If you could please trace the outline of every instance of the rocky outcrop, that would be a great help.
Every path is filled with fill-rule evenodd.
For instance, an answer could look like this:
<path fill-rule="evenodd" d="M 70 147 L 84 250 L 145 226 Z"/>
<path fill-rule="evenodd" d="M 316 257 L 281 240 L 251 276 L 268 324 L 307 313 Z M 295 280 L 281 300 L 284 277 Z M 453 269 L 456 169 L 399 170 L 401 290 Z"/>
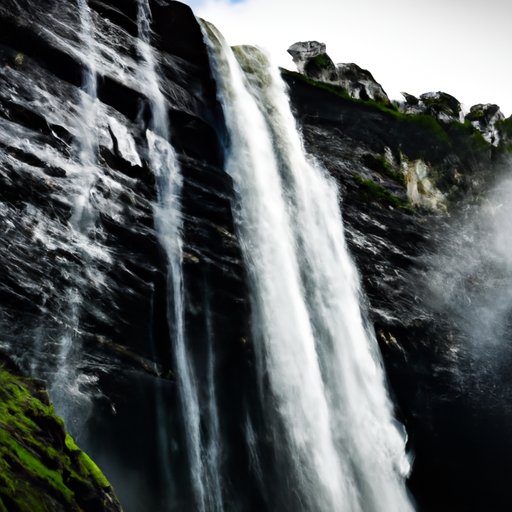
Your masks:
<path fill-rule="evenodd" d="M 298 42 L 289 47 L 288 51 L 297 67 L 299 72 L 304 74 L 310 78 L 321 81 L 336 83 L 338 79 L 338 73 L 336 67 L 331 59 L 326 52 L 326 45 L 315 41 L 309 41 L 307 42 Z"/>
<path fill-rule="evenodd" d="M 14 368 L 3 364 L 0 369 L 0 510 L 26 512 L 37 510 L 51 510 L 57 512 L 120 512 L 121 508 L 107 479 L 87 455 L 78 448 L 72 438 L 65 432 L 62 420 L 56 416 L 43 383 L 35 380 L 19 376 Z"/>
<path fill-rule="evenodd" d="M 432 211 L 443 211 L 447 209 L 447 203 L 446 196 L 438 189 L 433 184 L 432 176 L 435 176 L 435 172 L 430 165 L 421 160 L 410 161 L 406 158 L 402 158 L 402 169 L 404 174 L 407 187 L 407 195 L 411 204 L 415 206 L 419 206 Z M 457 174 L 455 174 L 454 178 L 457 178 Z"/>
<path fill-rule="evenodd" d="M 407 93 L 402 93 L 406 101 L 402 106 L 402 110 L 409 114 L 426 114 L 434 117 L 440 121 L 445 123 L 456 122 L 461 122 L 462 110 L 460 102 L 452 96 L 446 93 L 438 91 L 425 93 L 418 98 Z"/>
<path fill-rule="evenodd" d="M 425 113 L 404 114 L 349 100 L 336 92 L 304 80 L 296 74 L 284 73 L 308 149 L 335 177 L 342 191 L 344 219 L 348 242 L 357 262 L 368 299 L 369 314 L 375 328 L 397 404 L 397 410 L 409 433 L 414 465 L 409 483 L 419 511 L 432 512 L 498 510 L 512 499 L 510 488 L 503 477 L 512 455 L 512 444 L 505 434 L 510 424 L 507 405 L 491 391 L 493 385 L 501 388 L 500 396 L 508 396 L 512 387 L 504 369 L 510 359 L 509 350 L 501 352 L 505 361 L 494 376 L 476 377 L 474 368 L 493 363 L 478 361 L 467 354 L 467 332 L 445 306 L 434 308 L 431 291 L 435 254 L 443 247 L 456 260 L 459 253 L 453 249 L 458 227 L 447 228 L 451 218 L 459 218 L 492 187 L 508 157 L 491 146 L 474 127 L 456 122 L 447 123 Z M 445 277 L 436 283 L 442 295 L 448 283 Z M 474 287 L 478 278 L 465 276 L 465 286 Z M 469 247 L 474 238 L 464 238 Z M 450 216 L 443 214 L 446 206 Z"/>
<path fill-rule="evenodd" d="M 348 91 L 349 95 L 353 98 L 363 100 L 372 100 L 383 103 L 389 104 L 389 99 L 381 85 L 377 82 L 369 71 L 361 68 L 352 62 L 347 64 L 337 64 L 338 74 L 338 82 L 342 87 Z"/>
<path fill-rule="evenodd" d="M 186 464 L 187 427 L 180 419 L 179 384 L 170 336 L 167 263 L 155 229 L 156 182 L 150 166 L 146 133 L 152 115 L 138 71 L 136 0 L 90 0 L 98 53 L 94 56 L 98 78 L 97 118 L 98 170 L 87 196 L 95 211 L 94 228 L 84 237 L 72 229 L 71 218 L 84 170 L 76 156 L 83 75 L 91 55 L 86 55 L 74 2 L 19 0 L 0 5 L 0 262 L 0 328 L 6 348 L 20 365 L 51 381 L 62 362 L 57 356 L 63 340 L 71 339 L 77 372 L 73 393 L 88 406 L 84 425 L 69 425 L 84 435 L 84 446 L 109 477 L 127 510 L 195 509 Z M 472 443 L 482 433 L 478 406 L 461 395 L 452 355 L 463 336 L 451 319 L 430 306 L 423 277 L 429 257 L 444 240 L 447 218 L 479 199 L 493 183 L 495 170 L 512 139 L 511 119 L 460 124 L 460 103 L 442 92 L 407 98 L 402 112 L 393 107 L 370 73 L 352 64 L 335 66 L 320 42 L 294 44 L 290 50 L 301 74 L 282 71 L 309 150 L 339 182 L 348 242 L 359 266 L 369 304 L 369 316 L 376 329 L 397 404 L 397 412 L 406 425 L 416 457 L 410 485 L 421 511 L 500 510 L 499 504 L 511 502 L 505 460 L 512 457 L 503 411 L 483 411 L 492 446 Z M 256 431 L 265 432 L 258 410 L 258 386 L 249 321 L 250 298 L 231 209 L 233 183 L 224 170 L 225 148 L 230 145 L 201 29 L 190 8 L 177 1 L 153 0 L 156 60 L 183 179 L 183 254 L 187 348 L 194 365 L 199 395 L 209 397 L 212 365 L 218 378 L 215 390 L 227 453 L 222 454 L 230 503 L 239 510 L 265 510 L 267 492 L 253 476 L 260 461 L 251 452 Z M 42 397 L 26 410 L 47 419 L 50 427 L 45 435 L 41 424 L 29 425 L 42 439 L 41 443 L 7 428 L 6 440 L 21 445 L 3 454 L 10 474 L 21 471 L 21 483 L 51 507 L 117 506 L 104 482 L 67 436 Z M 39 385 L 4 373 L 5 421 L 26 421 L 18 408 Z M 28 452 L 41 458 L 51 480 L 42 479 L 20 460 Z M 8 510 L 17 496 L 6 476 L 0 480 L 0 496 Z M 259 440 L 262 457 L 272 462 L 273 440 L 271 434 Z M 501 132 L 497 147 L 481 136 L 492 123 Z M 54 442 L 59 453 L 42 449 Z M 81 474 L 77 460 L 86 466 Z"/>
<path fill-rule="evenodd" d="M 334 84 L 341 87 L 352 99 L 371 100 L 389 104 L 389 99 L 381 85 L 377 83 L 370 72 L 361 68 L 354 63 L 340 64 L 335 65 L 326 52 L 326 45 L 315 41 L 294 43 L 288 50 L 299 72 L 309 78 L 315 80 Z"/>
<path fill-rule="evenodd" d="M 478 104 L 470 107 L 470 111 L 464 118 L 471 123 L 482 134 L 486 141 L 498 147 L 501 139 L 499 127 L 499 122 L 503 121 L 505 118 L 498 105 L 492 104 Z"/>

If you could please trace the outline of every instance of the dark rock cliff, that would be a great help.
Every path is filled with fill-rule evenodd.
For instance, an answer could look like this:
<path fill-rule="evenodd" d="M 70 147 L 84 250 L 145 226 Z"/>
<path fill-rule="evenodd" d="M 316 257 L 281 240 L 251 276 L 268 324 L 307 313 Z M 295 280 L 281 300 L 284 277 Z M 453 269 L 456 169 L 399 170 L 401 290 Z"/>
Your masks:
<path fill-rule="evenodd" d="M 502 177 L 510 161 L 503 146 L 498 150 L 483 142 L 479 133 L 460 123 L 440 124 L 435 116 L 402 116 L 379 105 L 352 101 L 339 92 L 289 72 L 283 72 L 309 151 L 316 156 L 337 179 L 342 189 L 343 210 L 348 241 L 358 265 L 368 299 L 369 315 L 375 327 L 398 408 L 397 412 L 407 428 L 414 457 L 413 471 L 409 483 L 419 509 L 433 512 L 453 510 L 467 511 L 500 510 L 512 500 L 506 477 L 512 446 L 505 432 L 511 427 L 505 398 L 511 389 L 505 368 L 510 358 L 508 349 L 502 350 L 502 361 L 494 375 L 479 376 L 478 366 L 488 364 L 463 351 L 468 345 L 467 334 L 451 312 L 433 307 L 431 287 L 427 281 L 437 263 L 434 258 L 438 251 L 448 251 L 455 258 L 467 257 L 457 240 L 468 213 Z M 432 180 L 447 199 L 439 210 L 426 203 L 412 208 L 406 193 L 410 185 L 410 162 L 417 159 L 424 162 Z M 498 397 L 493 390 L 502 387 Z M 469 247 L 470 254 L 478 249 Z"/>
<path fill-rule="evenodd" d="M 156 196 L 154 179 L 145 160 L 137 163 L 123 147 L 119 126 L 126 126 L 141 156 L 147 153 L 144 133 L 149 116 L 148 103 L 139 89 L 132 69 L 136 60 L 137 2 L 91 1 L 91 15 L 104 51 L 98 63 L 98 126 L 100 174 L 95 179 L 88 196 L 97 214 L 93 235 L 87 241 L 71 230 L 70 222 L 73 200 L 77 193 L 76 151 L 73 144 L 85 57 L 79 46 L 80 25 L 75 3 L 47 0 L 43 2 L 9 2 L 0 6 L 0 191 L 2 243 L 0 247 L 0 305 L 5 347 L 18 363 L 50 381 L 58 369 L 59 344 L 64 335 L 72 337 L 80 384 L 78 392 L 84 393 L 87 425 L 68 425 L 114 483 L 121 498 L 135 510 L 158 510 L 164 501 L 182 509 L 189 498 L 180 494 L 186 485 L 171 488 L 162 478 L 161 460 L 168 458 L 176 469 L 185 464 L 182 451 L 184 434 L 175 418 L 180 407 L 174 384 L 172 352 L 167 318 L 166 259 L 157 240 L 152 214 Z M 183 173 L 184 271 L 187 307 L 188 344 L 206 373 L 204 345 L 213 331 L 217 366 L 224 377 L 219 394 L 224 409 L 232 411 L 232 418 L 224 418 L 234 449 L 242 439 L 237 420 L 250 392 L 247 362 L 247 297 L 237 241 L 234 237 L 230 207 L 231 182 L 222 169 L 226 135 L 200 27 L 188 6 L 175 2 L 152 2 L 155 35 L 173 139 Z M 171 453 L 159 454 L 160 428 L 172 431 Z M 78 328 L 69 306 L 78 292 L 81 296 Z M 232 484 L 244 489 L 244 471 L 237 468 Z M 212 310 L 207 322 L 199 312 L 205 308 Z M 248 466 L 241 458 L 239 468 Z"/>
<path fill-rule="evenodd" d="M 75 2 L 8 0 L 0 5 L 0 324 L 4 349 L 26 370 L 50 381 L 59 369 L 58 348 L 64 336 L 73 340 L 80 406 L 87 412 L 82 421 L 67 426 L 108 475 L 127 510 L 160 510 L 164 502 L 173 510 L 191 510 L 193 499 L 188 493 L 184 428 L 179 419 L 180 406 L 167 316 L 166 263 L 154 226 L 155 180 L 150 170 L 145 132 L 150 118 L 150 105 L 135 77 L 137 58 L 137 5 L 135 0 L 91 0 L 89 4 L 101 52 L 97 62 L 99 169 L 88 196 L 97 215 L 91 235 L 86 240 L 71 229 L 72 204 L 78 192 L 76 147 L 78 107 L 86 58 L 79 38 L 80 26 Z M 309 152 L 321 161 L 339 182 L 349 244 L 359 267 L 368 300 L 369 314 L 378 335 L 400 419 L 405 423 L 416 458 L 409 485 L 422 511 L 500 510 L 500 504 L 512 502 L 506 479 L 506 463 L 512 453 L 504 410 L 487 410 L 467 399 L 453 375 L 459 368 L 450 351 L 463 342 L 463 333 L 448 316 L 432 309 L 423 277 L 429 266 L 428 257 L 447 241 L 449 218 L 464 205 L 478 202 L 493 183 L 495 170 L 506 157 L 506 135 L 498 146 L 490 144 L 470 122 L 490 125 L 484 114 L 463 125 L 451 118 L 444 123 L 432 111 L 407 114 L 384 102 L 353 100 L 343 88 L 319 83 L 295 73 L 283 72 Z M 232 182 L 224 170 L 224 151 L 229 142 L 200 27 L 191 10 L 177 1 L 150 1 L 154 19 L 155 44 L 172 134 L 184 178 L 183 201 L 187 344 L 194 360 L 201 394 L 206 394 L 209 346 L 214 350 L 222 428 L 231 452 L 224 454 L 233 508 L 264 511 L 266 496 L 251 477 L 251 460 L 246 448 L 246 417 L 258 421 L 253 351 L 249 334 L 249 297 L 231 210 Z M 269 456 L 264 469 L 271 472 L 272 439 L 262 441 Z M 126 135 L 120 127 L 126 127 L 140 160 L 126 146 Z M 510 123 L 495 118 L 506 134 Z"/>

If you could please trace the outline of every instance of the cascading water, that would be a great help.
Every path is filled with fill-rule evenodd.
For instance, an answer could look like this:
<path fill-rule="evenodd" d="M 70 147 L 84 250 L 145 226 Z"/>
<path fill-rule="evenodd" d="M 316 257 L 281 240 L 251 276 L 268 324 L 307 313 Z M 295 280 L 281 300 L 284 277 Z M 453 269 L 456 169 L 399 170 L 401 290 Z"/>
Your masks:
<path fill-rule="evenodd" d="M 336 187 L 323 171 L 306 157 L 289 105 L 285 89 L 277 71 L 272 71 L 263 55 L 255 50 L 238 49 L 237 54 L 247 75 L 242 71 L 233 53 L 213 27 L 205 25 L 222 103 L 231 140 L 226 167 L 236 187 L 235 217 L 250 278 L 252 297 L 254 342 L 257 348 L 261 396 L 266 408 L 267 421 L 273 425 L 277 457 L 287 470 L 286 481 L 298 509 L 321 511 L 408 511 L 413 509 L 406 492 L 404 481 L 409 469 L 402 438 L 396 425 L 375 340 L 366 328 L 359 304 L 358 274 L 346 249 Z M 268 382 L 270 396 L 264 393 Z"/>
<path fill-rule="evenodd" d="M 97 150 L 98 142 L 96 130 L 97 79 L 95 69 L 94 28 L 87 0 L 78 0 L 81 30 L 80 37 L 83 42 L 86 59 L 84 63 L 83 80 L 76 128 L 77 138 L 76 143 L 80 173 L 76 184 L 78 191 L 75 196 L 70 223 L 75 232 L 75 236 L 87 239 L 94 228 L 94 215 L 90 201 L 90 193 L 97 176 Z M 80 311 L 83 299 L 80 291 L 75 288 L 67 289 L 68 324 L 60 339 L 56 374 L 51 378 L 50 392 L 57 411 L 64 417 L 68 426 L 75 435 L 79 436 L 91 409 L 90 398 L 80 390 L 84 376 L 80 376 L 77 371 L 78 361 L 73 360 L 80 354 L 78 335 L 80 319 Z M 81 255 L 87 260 L 87 253 Z"/>
<path fill-rule="evenodd" d="M 201 421 L 196 380 L 193 367 L 187 350 L 184 320 L 184 299 L 182 261 L 182 238 L 181 197 L 182 179 L 178 160 L 174 150 L 169 141 L 169 130 L 166 100 L 160 88 L 156 62 L 151 45 L 151 14 L 147 0 L 139 0 L 138 6 L 139 50 L 142 61 L 140 74 L 146 96 L 151 104 L 151 122 L 146 134 L 148 143 L 150 165 L 156 177 L 158 193 L 158 204 L 154 207 L 156 224 L 159 237 L 168 259 L 168 320 L 174 352 L 180 399 L 183 415 L 191 482 L 198 511 L 206 510 L 205 478 L 203 459 L 203 446 L 200 428 Z"/>
<path fill-rule="evenodd" d="M 92 186 L 95 180 L 96 172 L 97 148 L 98 142 L 95 129 L 96 123 L 97 81 L 95 67 L 94 30 L 90 11 L 86 0 L 78 0 L 81 26 L 81 36 L 87 60 L 84 64 L 83 80 L 80 112 L 81 116 L 78 120 L 78 130 L 79 138 L 77 142 L 80 162 L 83 168 L 80 186 L 80 191 L 75 200 L 73 215 L 71 221 L 77 231 L 85 231 L 89 226 L 93 216 L 90 205 L 89 198 Z"/>
<path fill-rule="evenodd" d="M 206 334 L 208 346 L 207 351 L 207 367 L 206 384 L 207 388 L 208 442 L 206 443 L 204 460 L 206 469 L 206 509 L 210 512 L 221 512 L 224 510 L 222 486 L 222 477 L 220 460 L 221 456 L 221 443 L 219 413 L 217 403 L 216 390 L 215 357 L 213 342 L 215 335 L 212 324 L 211 313 L 211 297 L 210 291 L 206 287 L 203 308 L 205 317 L 206 329 Z"/>

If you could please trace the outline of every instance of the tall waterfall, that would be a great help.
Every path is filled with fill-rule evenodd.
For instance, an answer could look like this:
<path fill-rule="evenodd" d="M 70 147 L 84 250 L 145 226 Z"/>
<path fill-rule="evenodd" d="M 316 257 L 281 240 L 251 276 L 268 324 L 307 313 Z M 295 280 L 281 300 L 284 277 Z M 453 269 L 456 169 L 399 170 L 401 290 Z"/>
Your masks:
<path fill-rule="evenodd" d="M 270 67 L 265 56 L 256 49 L 237 48 L 236 56 L 213 27 L 204 25 L 231 141 L 227 157 L 227 170 L 234 182 L 236 191 L 235 217 L 250 280 L 253 315 L 253 338 L 256 345 L 261 397 L 267 421 L 272 427 L 278 462 L 287 470 L 282 482 L 296 501 L 296 508 L 315 511 L 381 512 L 413 510 L 405 489 L 404 480 L 409 470 L 403 439 L 393 418 L 392 406 L 387 394 L 384 372 L 374 336 L 365 324 L 359 303 L 360 293 L 357 273 L 346 247 L 337 189 L 325 171 L 307 157 L 290 108 L 285 88 L 277 70 Z"/>
<path fill-rule="evenodd" d="M 77 230 L 82 231 L 87 228 L 92 219 L 92 215 L 89 199 L 91 188 L 95 180 L 96 170 L 97 147 L 98 143 L 95 130 L 96 122 L 97 80 L 95 68 L 95 57 L 94 30 L 90 11 L 86 0 L 78 0 L 81 29 L 81 36 L 87 60 L 84 64 L 83 80 L 80 111 L 81 115 L 78 120 L 78 130 L 79 138 L 77 142 L 79 161 L 83 168 L 79 193 L 75 199 L 73 215 L 71 221 Z"/>
<path fill-rule="evenodd" d="M 88 245 L 88 239 L 94 227 L 94 215 L 90 201 L 91 191 L 97 176 L 97 158 L 98 142 L 96 134 L 97 82 L 95 67 L 94 29 L 90 10 L 86 0 L 78 0 L 80 24 L 80 38 L 83 44 L 85 58 L 80 99 L 77 110 L 75 147 L 80 168 L 76 186 L 77 190 L 73 200 L 73 208 L 70 222 L 76 236 L 83 239 Z M 51 381 L 50 392 L 57 411 L 64 417 L 70 430 L 77 436 L 81 435 L 84 423 L 89 415 L 92 405 L 89 397 L 80 389 L 84 376 L 79 375 L 80 341 L 78 336 L 81 310 L 83 300 L 82 293 L 79 289 L 72 287 L 66 291 L 68 324 L 60 337 L 56 372 Z M 87 250 L 80 255 L 87 261 Z"/>
<path fill-rule="evenodd" d="M 168 263 L 168 319 L 172 342 L 186 439 L 190 476 L 196 504 L 199 511 L 205 511 L 204 468 L 202 454 L 199 401 L 196 380 L 192 363 L 187 350 L 184 320 L 184 297 L 182 263 L 182 246 L 181 231 L 182 227 L 181 200 L 182 177 L 178 160 L 175 152 L 169 141 L 170 136 L 166 101 L 160 87 L 156 61 L 151 45 L 151 14 L 147 0 L 139 0 L 138 4 L 139 52 L 142 59 L 140 75 L 146 95 L 151 105 L 151 122 L 146 134 L 148 144 L 150 165 L 157 179 L 158 203 L 155 207 L 155 220 L 160 241 L 167 255 Z"/>

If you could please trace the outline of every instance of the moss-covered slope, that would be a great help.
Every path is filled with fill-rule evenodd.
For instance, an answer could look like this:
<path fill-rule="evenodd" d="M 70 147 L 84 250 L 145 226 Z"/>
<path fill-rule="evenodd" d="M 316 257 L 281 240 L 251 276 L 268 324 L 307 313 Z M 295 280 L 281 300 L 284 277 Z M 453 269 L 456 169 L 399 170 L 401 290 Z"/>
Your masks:
<path fill-rule="evenodd" d="M 78 448 L 71 437 L 65 432 L 63 422 L 56 415 L 43 386 L 37 381 L 15 375 L 4 366 L 0 366 L 0 512 L 36 512 L 81 511 L 85 512 L 120 511 L 120 507 L 109 483 L 99 469 L 86 454 Z"/>

